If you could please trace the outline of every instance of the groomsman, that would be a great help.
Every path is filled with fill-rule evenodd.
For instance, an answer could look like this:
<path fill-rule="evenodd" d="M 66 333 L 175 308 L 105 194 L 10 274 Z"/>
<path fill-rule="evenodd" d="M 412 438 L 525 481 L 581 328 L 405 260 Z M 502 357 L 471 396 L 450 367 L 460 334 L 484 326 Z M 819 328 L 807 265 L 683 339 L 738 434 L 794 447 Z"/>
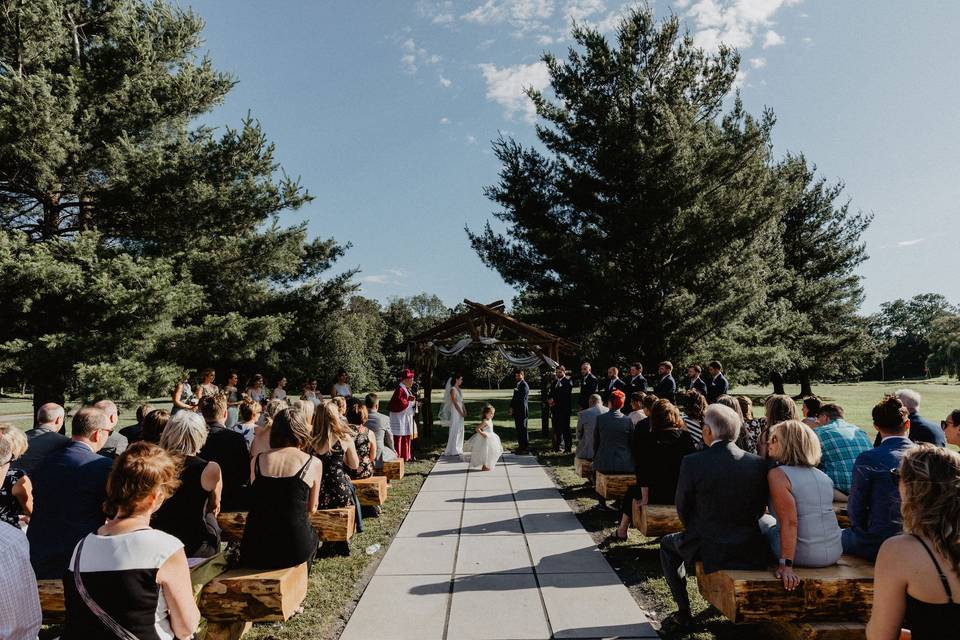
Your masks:
<path fill-rule="evenodd" d="M 707 364 L 707 371 L 709 379 L 707 386 L 707 399 L 710 404 L 716 402 L 717 398 L 728 393 L 729 387 L 729 383 L 722 372 L 722 364 L 718 361 L 714 360 Z"/>
<path fill-rule="evenodd" d="M 696 364 L 688 366 L 687 371 L 687 375 L 686 390 L 695 390 L 705 397 L 707 394 L 707 385 L 701 377 L 702 368 Z"/>
<path fill-rule="evenodd" d="M 626 398 L 631 398 L 634 392 L 647 392 L 647 380 L 642 374 L 643 369 L 642 364 L 637 362 L 630 365 L 630 377 L 626 383 L 626 387 L 624 390 Z"/>
<path fill-rule="evenodd" d="M 619 377 L 619 369 L 614 366 L 608 367 L 608 376 L 605 387 L 602 394 L 605 403 L 608 402 L 611 394 L 615 389 L 625 393 L 626 385 Z"/>
<path fill-rule="evenodd" d="M 658 364 L 658 372 L 660 378 L 655 388 L 654 393 L 658 398 L 668 400 L 672 403 L 675 402 L 677 387 L 676 382 L 672 375 L 673 364 L 668 361 L 664 361 Z"/>
<path fill-rule="evenodd" d="M 529 386 L 524 377 L 524 372 L 520 369 L 515 369 L 514 373 L 516 384 L 510 406 L 510 412 L 514 419 L 518 440 L 518 448 L 513 452 L 519 455 L 526 455 L 529 451 L 528 426 L 529 408 L 528 409 L 529 391 Z"/>
<path fill-rule="evenodd" d="M 599 380 L 597 376 L 592 373 L 592 367 L 590 362 L 583 362 L 581 365 L 581 382 L 579 396 L 579 405 L 582 411 L 590 408 L 590 397 L 594 394 L 598 393 Z"/>
<path fill-rule="evenodd" d="M 572 436 L 570 427 L 572 407 L 572 381 L 566 375 L 565 366 L 558 365 L 556 372 L 556 380 L 551 388 L 549 403 L 552 409 L 552 417 L 554 429 L 553 434 L 554 450 L 560 452 L 562 443 L 563 451 L 569 454 L 572 450 Z"/>

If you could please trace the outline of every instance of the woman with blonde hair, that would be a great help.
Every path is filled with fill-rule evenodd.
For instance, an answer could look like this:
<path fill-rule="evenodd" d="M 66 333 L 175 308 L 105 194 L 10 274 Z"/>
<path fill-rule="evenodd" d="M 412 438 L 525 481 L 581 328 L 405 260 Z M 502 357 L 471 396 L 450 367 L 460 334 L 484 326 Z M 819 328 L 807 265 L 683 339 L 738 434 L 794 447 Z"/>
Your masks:
<path fill-rule="evenodd" d="M 289 406 L 285 400 L 273 400 L 268 401 L 261 415 L 262 424 L 256 429 L 253 441 L 250 447 L 251 458 L 255 458 L 258 455 L 270 449 L 270 429 L 274 417 Z"/>
<path fill-rule="evenodd" d="M 833 483 L 827 475 L 817 468 L 821 458 L 820 441 L 811 428 L 798 420 L 789 420 L 770 427 L 767 446 L 769 457 L 780 464 L 767 473 L 770 495 L 770 514 L 761 518 L 761 526 L 779 563 L 776 574 L 787 590 L 794 590 L 800 581 L 792 566 L 817 567 L 829 566 L 837 562 L 842 554 L 841 531 L 832 505 Z"/>
<path fill-rule="evenodd" d="M 0 521 L 21 529 L 21 520 L 28 522 L 33 509 L 32 486 L 28 476 L 20 469 L 13 469 L 10 463 L 24 454 L 29 446 L 24 432 L 10 424 L 0 422 Z"/>
<path fill-rule="evenodd" d="M 900 637 L 901 627 L 910 628 L 912 640 L 929 640 L 954 637 L 960 624 L 960 514 L 960 455 L 949 449 L 921 443 L 903 455 L 901 468 L 890 471 L 899 481 L 903 534 L 887 539 L 881 547 L 875 564 L 873 610 L 866 630 L 867 640 L 893 640 Z"/>
<path fill-rule="evenodd" d="M 312 437 L 305 450 L 318 458 L 322 464 L 322 477 L 319 498 L 319 509 L 326 509 L 347 507 L 352 504 L 356 507 L 358 531 L 362 531 L 361 513 L 351 481 L 347 473 L 347 468 L 355 470 L 359 467 L 359 458 L 352 433 L 340 413 L 337 403 L 328 400 L 314 415 Z M 340 555 L 349 555 L 349 546 L 345 543 L 334 543 L 334 547 Z"/>
<path fill-rule="evenodd" d="M 303 399 L 299 399 L 290 402 L 290 407 L 299 410 L 302 414 L 307 425 L 312 425 L 313 419 L 317 405 L 314 404 L 311 400 Z"/>
<path fill-rule="evenodd" d="M 108 519 L 96 532 L 89 534 L 77 544 L 63 580 L 67 622 L 62 636 L 64 640 L 115 639 L 119 637 L 156 638 L 189 638 L 196 631 L 200 621 L 200 613 L 194 599 L 188 565 L 182 542 L 174 536 L 151 528 L 151 517 L 178 488 L 178 466 L 172 456 L 157 445 L 138 441 L 125 450 L 116 460 L 107 481 L 104 509 Z"/>

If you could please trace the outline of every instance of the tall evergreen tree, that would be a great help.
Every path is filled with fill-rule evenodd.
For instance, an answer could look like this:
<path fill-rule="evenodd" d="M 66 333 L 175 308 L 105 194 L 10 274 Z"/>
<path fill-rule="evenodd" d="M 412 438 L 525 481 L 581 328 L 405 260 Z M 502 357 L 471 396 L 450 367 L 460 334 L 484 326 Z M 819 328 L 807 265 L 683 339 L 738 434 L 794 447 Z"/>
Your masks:
<path fill-rule="evenodd" d="M 168 369 L 176 362 L 196 366 L 247 359 L 264 352 L 301 318 L 303 307 L 291 303 L 289 288 L 322 293 L 323 301 L 344 297 L 349 289 L 349 276 L 324 284 L 319 277 L 343 251 L 333 240 L 307 240 L 305 224 L 283 227 L 277 215 L 305 204 L 311 197 L 296 181 L 281 173 L 273 157 L 274 149 L 256 122 L 248 119 L 237 129 L 216 130 L 191 125 L 195 118 L 221 103 L 235 81 L 198 53 L 203 23 L 194 13 L 163 1 L 121 0 L 0 0 L 0 229 L 7 265 L 32 260 L 39 271 L 75 270 L 75 277 L 38 283 L 22 270 L 0 282 L 0 298 L 16 301 L 13 317 L 0 324 L 0 357 L 12 357 L 34 382 L 34 402 L 63 401 L 66 393 L 112 380 L 98 391 L 133 398 L 147 381 L 148 372 Z M 99 302 L 88 296 L 93 283 L 105 294 Z M 113 297 L 103 278 L 128 294 Z M 126 345 L 112 354 L 107 345 Z"/>
<path fill-rule="evenodd" d="M 769 168 L 769 134 L 775 118 L 768 110 L 756 119 L 745 111 L 737 95 L 730 101 L 739 64 L 739 54 L 725 47 L 711 55 L 696 47 L 675 16 L 657 23 L 650 8 L 632 11 L 621 23 L 614 44 L 592 28 L 573 27 L 575 44 L 564 60 L 545 54 L 555 100 L 540 92 L 528 91 L 541 122 L 535 129 L 542 147 L 526 147 L 512 139 L 500 139 L 493 148 L 502 165 L 499 183 L 488 188 L 487 196 L 500 207 L 494 215 L 507 226 L 502 232 L 489 226 L 468 236 L 482 260 L 520 290 L 519 306 L 529 311 L 530 321 L 581 342 L 592 356 L 641 358 L 650 364 L 665 357 L 681 362 L 711 341 L 734 339 L 731 327 L 764 304 L 764 293 L 781 261 L 776 222 L 782 212 Z"/>

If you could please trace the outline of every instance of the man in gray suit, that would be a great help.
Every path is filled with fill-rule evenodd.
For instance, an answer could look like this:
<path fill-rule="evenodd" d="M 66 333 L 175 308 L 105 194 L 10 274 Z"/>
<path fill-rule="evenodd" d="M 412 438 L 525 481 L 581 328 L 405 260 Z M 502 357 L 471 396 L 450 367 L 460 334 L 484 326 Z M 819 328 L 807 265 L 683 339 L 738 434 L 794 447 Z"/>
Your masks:
<path fill-rule="evenodd" d="M 64 425 L 65 411 L 63 407 L 54 403 L 46 403 L 39 408 L 36 416 L 37 426 L 25 432 L 28 442 L 28 449 L 20 458 L 13 462 L 12 466 L 22 470 L 28 476 L 32 476 L 33 473 L 48 455 L 65 447 L 70 443 L 70 438 L 60 433 Z"/>
<path fill-rule="evenodd" d="M 735 443 L 742 420 L 730 407 L 716 404 L 709 406 L 704 415 L 703 440 L 708 449 L 684 457 L 681 465 L 676 496 L 677 512 L 686 530 L 661 537 L 660 557 L 664 575 L 679 609 L 664 621 L 662 628 L 667 631 L 685 631 L 691 628 L 690 605 L 686 588 L 686 573 L 702 560 L 706 574 L 723 569 L 762 569 L 766 563 L 767 549 L 758 522 L 768 502 L 767 466 L 764 460 L 737 447 Z"/>
<path fill-rule="evenodd" d="M 603 405 L 601 395 L 594 393 L 589 396 L 587 408 L 579 412 L 578 422 L 576 429 L 577 438 L 576 457 L 585 460 L 592 460 L 594 456 L 594 443 L 593 439 L 595 426 L 597 421 L 597 417 L 607 412 L 607 408 Z"/>
<path fill-rule="evenodd" d="M 594 452 L 592 468 L 594 473 L 599 472 L 606 474 L 635 474 L 631 444 L 634 429 L 632 420 L 621 412 L 625 401 L 625 394 L 620 389 L 613 389 L 608 400 L 609 411 L 597 417 L 593 440 Z M 602 496 L 598 496 L 598 509 L 606 509 L 606 503 Z"/>
<path fill-rule="evenodd" d="M 113 459 L 117 458 L 128 447 L 128 439 L 118 431 L 118 417 L 119 413 L 117 405 L 111 400 L 104 399 L 94 403 L 94 407 L 99 409 L 105 413 L 108 417 L 110 424 L 111 431 L 109 437 L 103 447 L 100 451 L 100 455 Z"/>

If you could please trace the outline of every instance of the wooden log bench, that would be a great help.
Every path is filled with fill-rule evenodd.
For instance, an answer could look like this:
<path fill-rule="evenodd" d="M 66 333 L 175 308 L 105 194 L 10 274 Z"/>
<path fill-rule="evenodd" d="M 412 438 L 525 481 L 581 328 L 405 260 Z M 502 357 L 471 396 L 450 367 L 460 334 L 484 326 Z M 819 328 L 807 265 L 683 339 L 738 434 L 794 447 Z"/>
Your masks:
<path fill-rule="evenodd" d="M 353 485 L 357 493 L 361 506 L 376 506 L 384 504 L 387 498 L 388 484 L 386 476 L 374 476 L 370 478 L 352 480 Z"/>
<path fill-rule="evenodd" d="M 850 556 L 843 556 L 837 565 L 820 568 L 794 568 L 801 581 L 799 587 L 793 591 L 784 590 L 781 579 L 775 578 L 773 566 L 766 570 L 723 570 L 704 575 L 701 563 L 697 563 L 696 572 L 699 589 L 702 596 L 734 623 L 772 622 L 795 623 L 866 623 L 871 611 L 873 595 L 873 565 L 868 561 Z"/>
<path fill-rule="evenodd" d="M 382 468 L 375 471 L 375 475 L 378 476 L 386 477 L 389 481 L 400 480 L 404 477 L 405 469 L 404 459 L 399 458 L 398 459 L 389 461 L 384 461 Z"/>
<path fill-rule="evenodd" d="M 641 505 L 635 502 L 632 509 L 632 524 L 643 535 L 649 537 L 660 537 L 672 533 L 682 531 L 684 528 L 674 505 L 657 505 L 653 504 Z"/>
<path fill-rule="evenodd" d="M 776 624 L 774 628 L 778 635 L 785 640 L 866 640 L 865 630 L 867 626 L 863 623 L 847 622 L 822 622 L 816 623 Z"/>
<path fill-rule="evenodd" d="M 298 610 L 305 598 L 308 584 L 306 563 L 296 567 L 266 571 L 247 569 L 230 570 L 216 577 L 204 587 L 199 600 L 199 608 L 207 623 L 207 638 L 211 640 L 238 640 L 254 622 L 274 622 L 287 620 Z M 44 624 L 61 624 L 66 620 L 62 580 L 39 580 L 38 585 Z"/>
<path fill-rule="evenodd" d="M 847 503 L 841 502 L 833 502 L 833 508 L 837 516 L 838 523 L 841 528 L 848 528 L 851 526 L 847 507 Z"/>
<path fill-rule="evenodd" d="M 636 477 L 632 474 L 605 474 L 600 472 L 596 472 L 595 477 L 596 492 L 602 497 L 606 499 L 615 499 L 622 498 L 626 493 L 627 489 L 636 483 Z"/>
<path fill-rule="evenodd" d="M 588 479 L 592 478 L 592 460 L 590 460 L 579 458 L 575 458 L 575 472 L 578 477 Z"/>
<path fill-rule="evenodd" d="M 355 528 L 356 513 L 353 507 L 320 510 L 310 515 L 311 524 L 321 540 L 327 542 L 348 542 L 354 534 Z M 221 512 L 217 519 L 222 531 L 222 537 L 224 541 L 239 542 L 242 538 L 247 516 L 247 512 Z"/>

